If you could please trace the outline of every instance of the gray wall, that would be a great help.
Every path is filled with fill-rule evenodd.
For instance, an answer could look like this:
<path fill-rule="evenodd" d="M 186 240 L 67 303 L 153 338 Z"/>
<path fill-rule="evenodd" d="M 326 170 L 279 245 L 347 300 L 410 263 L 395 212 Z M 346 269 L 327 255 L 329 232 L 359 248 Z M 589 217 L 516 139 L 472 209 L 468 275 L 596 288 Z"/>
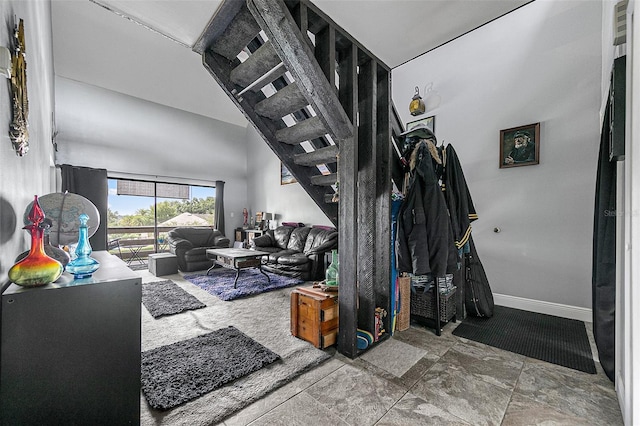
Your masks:
<path fill-rule="evenodd" d="M 257 211 L 264 211 L 276 214 L 276 220 L 277 224 L 288 221 L 295 222 L 302 222 L 308 225 L 325 225 L 334 226 L 298 183 L 284 185 L 280 185 L 280 161 L 252 126 L 248 126 L 246 131 L 247 147 L 247 165 L 248 169 L 247 182 L 248 201 L 250 200 L 248 207 L 253 215 Z M 272 222 L 272 228 L 276 224 Z"/>
<path fill-rule="evenodd" d="M 601 23 L 602 5 L 598 2 L 537 2 L 529 4 L 502 18 L 393 70 L 393 98 L 405 123 L 414 119 L 408 112 L 408 105 L 416 85 L 422 90 L 431 81 L 443 100 L 437 109 L 422 116 L 435 115 L 435 132 L 440 142 L 453 144 L 460 158 L 479 217 L 473 224 L 473 235 L 494 293 L 587 308 L 591 308 L 591 252 L 596 166 L 599 141 L 599 110 L 601 102 Z M 502 169 L 498 167 L 500 129 L 541 122 L 540 165 Z M 493 233 L 494 226 L 503 232 Z"/>
<path fill-rule="evenodd" d="M 0 1 L 1 28 L 0 33 L 0 45 L 9 46 L 15 16 L 18 21 L 21 17 L 25 23 L 25 34 L 29 112 L 30 151 L 22 158 L 16 156 L 8 135 L 9 125 L 12 120 L 9 81 L 1 77 L 0 88 L 0 276 L 4 277 L 14 262 L 16 256 L 30 247 L 29 234 L 21 229 L 23 225 L 22 218 L 25 208 L 35 195 L 43 195 L 54 191 L 55 186 L 54 171 L 52 167 L 51 122 L 53 107 L 53 64 L 51 52 L 50 2 Z"/>
<path fill-rule="evenodd" d="M 172 181 L 213 184 L 217 180 L 225 181 L 225 234 L 231 237 L 233 228 L 242 223 L 242 217 L 231 213 L 239 211 L 247 204 L 246 179 L 246 156 L 247 148 L 245 128 L 108 90 L 63 78 L 56 77 L 57 145 L 56 163 L 107 169 L 112 173 L 138 175 Z"/>

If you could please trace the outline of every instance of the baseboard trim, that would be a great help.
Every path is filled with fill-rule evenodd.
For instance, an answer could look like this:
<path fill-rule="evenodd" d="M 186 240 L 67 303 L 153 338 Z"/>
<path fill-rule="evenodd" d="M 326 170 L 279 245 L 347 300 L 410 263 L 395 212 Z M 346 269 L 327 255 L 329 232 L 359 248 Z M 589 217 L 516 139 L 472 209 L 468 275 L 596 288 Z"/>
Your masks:
<path fill-rule="evenodd" d="M 519 309 L 556 316 L 588 322 L 592 322 L 592 309 L 579 307 L 551 302 L 529 299 L 520 297 L 494 293 L 494 303 L 497 305 Z"/>

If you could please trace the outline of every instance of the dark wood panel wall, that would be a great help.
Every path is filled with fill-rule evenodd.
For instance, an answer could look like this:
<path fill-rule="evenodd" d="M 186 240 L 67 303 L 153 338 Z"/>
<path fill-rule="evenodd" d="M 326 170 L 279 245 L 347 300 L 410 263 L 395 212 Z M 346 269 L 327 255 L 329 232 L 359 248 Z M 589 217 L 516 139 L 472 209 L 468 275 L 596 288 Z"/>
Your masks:
<path fill-rule="evenodd" d="M 359 300 L 358 321 L 359 327 L 373 333 L 374 315 L 376 304 L 375 284 L 376 280 L 376 256 L 378 237 L 376 227 L 377 222 L 376 199 L 377 190 L 376 137 L 376 93 L 377 89 L 375 67 L 375 62 L 370 59 L 359 65 L 358 84 L 358 115 L 359 119 L 358 128 L 358 191 L 356 201 L 358 205 L 357 221 L 358 225 L 358 260 L 357 271 L 359 282 Z"/>
<path fill-rule="evenodd" d="M 390 309 L 391 263 L 391 191 L 392 191 L 390 162 L 394 160 L 392 148 L 390 118 L 391 104 L 391 76 L 389 71 L 376 62 L 376 103 L 377 107 L 375 112 L 376 122 L 376 134 L 375 141 L 376 145 L 375 156 L 377 172 L 376 177 L 376 231 L 378 240 L 376 246 L 375 261 L 377 268 L 375 285 L 376 306 L 386 307 L 388 313 Z M 390 316 L 386 316 L 384 322 L 387 333 L 391 332 Z"/>
<path fill-rule="evenodd" d="M 356 333 L 358 327 L 374 333 L 374 313 L 377 306 L 389 311 L 390 271 L 390 247 L 391 139 L 390 69 L 320 11 L 307 2 L 286 1 L 302 34 L 312 32 L 314 55 L 330 85 L 336 89 L 340 103 L 354 127 L 352 140 L 339 143 L 338 167 L 340 204 L 338 209 L 340 268 L 340 318 L 339 351 L 352 358 L 358 355 Z M 385 317 L 385 327 L 388 332 L 390 325 Z"/>
<path fill-rule="evenodd" d="M 340 202 L 338 211 L 340 268 L 340 329 L 338 346 L 341 353 L 351 357 L 358 356 L 356 333 L 358 328 L 374 333 L 374 315 L 376 307 L 390 310 L 390 265 L 391 245 L 390 219 L 391 165 L 398 160 L 392 156 L 391 133 L 392 108 L 390 94 L 391 77 L 389 68 L 314 6 L 305 2 L 286 1 L 302 33 L 312 32 L 314 55 L 331 86 L 336 87 L 340 103 L 354 127 L 353 141 L 343 141 L 339 147 L 338 169 Z M 384 322 L 387 332 L 391 329 L 386 317 Z"/>
<path fill-rule="evenodd" d="M 339 192 L 341 200 L 339 204 L 339 257 L 340 271 L 339 318 L 340 330 L 338 336 L 338 347 L 340 352 L 353 358 L 358 353 L 356 331 L 358 327 L 358 275 L 357 271 L 358 259 L 358 203 L 353 201 L 357 199 L 358 189 L 358 158 L 359 154 L 358 143 L 358 128 L 354 125 L 354 138 L 348 143 L 343 143 L 340 147 L 338 159 L 338 174 L 340 178 Z M 354 45 L 350 45 L 338 51 L 340 80 L 339 91 L 340 102 L 351 121 L 356 122 L 358 114 L 358 79 L 357 68 L 358 47 Z"/>

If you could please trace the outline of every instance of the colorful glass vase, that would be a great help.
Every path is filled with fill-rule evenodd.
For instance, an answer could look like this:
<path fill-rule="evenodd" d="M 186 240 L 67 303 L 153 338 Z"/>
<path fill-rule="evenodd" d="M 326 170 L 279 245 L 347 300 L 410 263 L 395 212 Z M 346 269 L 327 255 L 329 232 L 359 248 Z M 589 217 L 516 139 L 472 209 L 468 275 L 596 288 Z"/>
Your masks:
<path fill-rule="evenodd" d="M 59 278 L 63 271 L 63 266 L 61 263 L 47 255 L 44 250 L 44 229 L 47 225 L 43 224 L 45 216 L 43 211 L 39 205 L 37 195 L 36 195 L 31 209 L 28 215 L 28 220 L 32 223 L 22 228 L 29 231 L 31 235 L 31 247 L 27 256 L 20 260 L 10 268 L 8 275 L 10 280 L 18 285 L 26 287 L 33 287 L 42 286 L 53 282 Z"/>
<path fill-rule="evenodd" d="M 46 217 L 41 226 L 44 230 L 44 250 L 47 255 L 61 263 L 64 269 L 70 260 L 70 256 L 67 252 L 60 248 L 51 244 L 50 239 L 50 235 L 49 231 L 51 226 L 51 221 Z M 25 251 L 16 257 L 15 262 L 20 261 L 28 255 L 29 251 Z"/>
<path fill-rule="evenodd" d="M 73 274 L 75 279 L 89 278 L 100 266 L 99 262 L 91 257 L 92 249 L 89 241 L 87 223 L 89 216 L 83 213 L 79 217 L 80 222 L 78 243 L 75 252 L 76 258 L 70 261 L 66 268 L 67 272 Z"/>
<path fill-rule="evenodd" d="M 327 286 L 333 287 L 337 287 L 339 283 L 339 259 L 337 250 L 332 250 L 332 260 L 329 266 L 326 271 L 326 278 L 325 282 Z"/>

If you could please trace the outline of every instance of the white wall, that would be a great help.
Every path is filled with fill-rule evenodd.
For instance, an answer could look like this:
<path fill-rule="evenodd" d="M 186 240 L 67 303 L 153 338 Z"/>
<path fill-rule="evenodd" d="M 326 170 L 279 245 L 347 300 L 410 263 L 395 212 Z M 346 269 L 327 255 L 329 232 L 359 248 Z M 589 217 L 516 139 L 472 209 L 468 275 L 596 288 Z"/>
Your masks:
<path fill-rule="evenodd" d="M 30 150 L 25 157 L 16 157 L 8 133 L 12 119 L 9 81 L 0 76 L 0 275 L 5 276 L 18 254 L 28 249 L 30 245 L 29 234 L 21 229 L 23 225 L 22 218 L 25 208 L 35 195 L 43 195 L 54 191 L 55 185 L 54 172 L 52 167 L 51 116 L 53 109 L 53 61 L 51 55 L 51 39 L 50 2 L 5 1 L 0 1 L 0 46 L 9 46 L 14 19 L 24 19 L 27 69 L 27 81 L 29 105 L 29 122 Z"/>
<path fill-rule="evenodd" d="M 246 177 L 246 144 L 245 128 L 108 90 L 56 76 L 57 146 L 56 163 L 107 169 L 109 172 L 131 174 L 142 176 L 157 176 L 164 181 L 177 181 L 197 183 L 208 182 L 212 184 L 217 180 L 225 181 L 225 234 L 230 237 L 234 228 L 242 223 L 242 217 L 231 213 L 239 211 L 247 204 Z"/>
<path fill-rule="evenodd" d="M 441 106 L 424 116 L 435 114 L 435 132 L 440 142 L 452 143 L 460 158 L 479 217 L 473 224 L 473 235 L 494 293 L 585 308 L 591 308 L 591 254 L 596 166 L 599 141 L 599 110 L 601 102 L 601 28 L 602 4 L 595 1 L 535 1 L 504 17 L 393 70 L 393 98 L 405 123 L 414 119 L 408 112 L 408 105 L 416 85 L 422 90 L 431 81 L 442 96 Z M 499 169 L 499 130 L 536 122 L 541 122 L 540 165 Z M 493 233 L 494 226 L 501 228 L 501 233 Z"/>
<path fill-rule="evenodd" d="M 252 126 L 248 126 L 246 131 L 247 147 L 247 189 L 250 202 L 247 207 L 254 216 L 256 211 L 264 211 L 276 214 L 276 221 L 278 225 L 284 222 L 302 222 L 308 225 L 326 225 L 333 226 L 331 222 L 298 183 L 284 185 L 280 185 L 280 161 L 259 134 Z M 272 222 L 271 227 L 275 227 L 276 223 Z"/>

